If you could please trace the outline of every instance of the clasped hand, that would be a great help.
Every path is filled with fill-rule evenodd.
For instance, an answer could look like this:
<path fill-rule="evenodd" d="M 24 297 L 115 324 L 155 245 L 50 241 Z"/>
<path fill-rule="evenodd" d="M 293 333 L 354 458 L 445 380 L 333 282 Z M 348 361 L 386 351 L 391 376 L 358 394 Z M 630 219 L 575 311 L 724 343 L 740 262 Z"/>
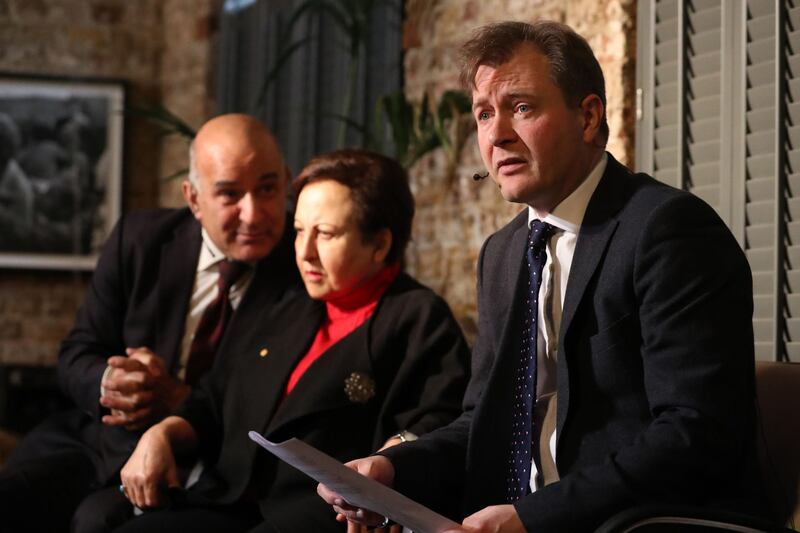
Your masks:
<path fill-rule="evenodd" d="M 113 426 L 121 426 L 129 430 L 137 430 L 144 429 L 162 418 L 181 403 L 189 394 L 191 388 L 170 376 L 163 359 L 159 357 L 147 347 L 125 349 L 127 356 L 112 356 L 107 360 L 110 370 L 103 382 L 104 394 L 100 399 L 100 404 L 111 410 L 111 414 L 103 416 L 102 423 Z"/>

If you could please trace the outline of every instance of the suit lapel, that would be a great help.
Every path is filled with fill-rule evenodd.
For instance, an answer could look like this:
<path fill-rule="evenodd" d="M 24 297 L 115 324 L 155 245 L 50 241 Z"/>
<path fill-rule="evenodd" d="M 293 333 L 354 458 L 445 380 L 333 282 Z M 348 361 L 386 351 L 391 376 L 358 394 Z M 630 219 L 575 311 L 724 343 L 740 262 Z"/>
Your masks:
<path fill-rule="evenodd" d="M 254 335 L 243 356 L 252 362 L 243 367 L 250 370 L 245 380 L 245 389 L 257 391 L 258 404 L 253 406 L 252 429 L 266 433 L 266 428 L 272 425 L 271 420 L 279 416 L 288 400 L 283 398 L 285 387 L 291 373 L 299 361 L 307 352 L 324 316 L 323 305 L 304 296 L 299 296 L 288 308 L 281 307 L 280 313 L 270 313 L 276 320 L 269 325 L 263 324 L 264 320 L 258 321 L 269 333 L 265 335 Z"/>
<path fill-rule="evenodd" d="M 172 240 L 165 242 L 162 248 L 157 284 L 158 307 L 156 311 L 157 329 L 157 336 L 154 349 L 158 355 L 165 359 L 168 368 L 174 371 L 174 366 L 180 358 L 180 341 L 183 334 L 196 272 L 201 242 L 200 225 L 188 217 L 175 231 Z"/>
<path fill-rule="evenodd" d="M 351 333 L 333 345 L 307 369 L 289 396 L 285 399 L 273 418 L 268 423 L 265 433 L 274 434 L 291 421 L 322 411 L 334 410 L 351 403 L 345 392 L 346 380 L 355 372 L 378 381 L 369 363 L 368 330 L 372 317 Z M 370 402 L 375 402 L 378 398 L 372 398 Z M 294 364 L 289 371 L 293 370 Z M 381 391 L 377 391 L 379 396 Z"/>
<path fill-rule="evenodd" d="M 504 270 L 497 271 L 506 278 L 498 281 L 492 285 L 499 287 L 503 294 L 491 298 L 490 302 L 498 304 L 497 308 L 491 310 L 491 316 L 497 321 L 496 326 L 501 332 L 501 344 L 496 347 L 498 354 L 507 354 L 510 343 L 515 342 L 519 324 L 515 319 L 522 308 L 521 290 L 525 281 L 522 277 L 528 228 L 526 223 L 528 214 L 526 210 L 518 216 L 519 225 L 513 233 L 508 245 L 507 254 L 508 260 L 503 259 L 506 264 Z M 517 351 L 511 350 L 515 357 Z"/>
<path fill-rule="evenodd" d="M 608 153 L 608 161 L 606 169 L 588 205 L 582 222 L 571 265 L 571 269 L 566 291 L 559 337 L 560 352 L 558 356 L 558 393 L 557 434 L 560 439 L 569 408 L 569 364 L 568 355 L 564 350 L 565 342 L 577 311 L 585 296 L 587 286 L 600 265 L 605 252 L 618 224 L 616 216 L 628 197 L 619 188 L 620 181 L 627 175 L 627 170 Z"/>

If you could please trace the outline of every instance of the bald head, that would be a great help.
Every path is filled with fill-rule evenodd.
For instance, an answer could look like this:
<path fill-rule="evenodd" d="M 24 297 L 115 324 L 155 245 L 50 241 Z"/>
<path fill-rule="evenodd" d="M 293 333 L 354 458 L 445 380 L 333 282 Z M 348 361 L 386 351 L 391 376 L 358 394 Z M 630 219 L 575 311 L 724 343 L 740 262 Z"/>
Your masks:
<path fill-rule="evenodd" d="M 285 197 L 288 176 L 282 155 L 272 134 L 256 118 L 240 114 L 226 114 L 208 121 L 197 134 L 190 148 L 190 166 L 189 181 L 183 182 L 183 193 L 190 208 L 213 242 L 228 258 L 244 261 L 257 261 L 268 255 L 283 234 L 285 222 Z"/>
<path fill-rule="evenodd" d="M 203 180 L 199 176 L 211 174 L 217 169 L 230 170 L 250 164 L 259 159 L 268 160 L 280 170 L 282 179 L 286 179 L 284 161 L 276 141 L 270 131 L 259 121 L 251 116 L 243 114 L 225 114 L 212 119 L 205 123 L 198 132 L 190 147 L 190 166 L 189 179 L 196 188 L 200 188 Z"/>

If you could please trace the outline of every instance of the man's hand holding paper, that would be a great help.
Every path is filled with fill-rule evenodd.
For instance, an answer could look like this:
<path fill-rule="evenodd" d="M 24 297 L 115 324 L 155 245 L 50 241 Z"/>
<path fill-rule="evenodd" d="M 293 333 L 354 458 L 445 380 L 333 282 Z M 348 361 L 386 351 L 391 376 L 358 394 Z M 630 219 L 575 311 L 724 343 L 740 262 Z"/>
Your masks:
<path fill-rule="evenodd" d="M 445 533 L 525 533 L 524 527 L 512 505 L 499 505 L 486 508 L 466 518 L 463 523 L 463 527 L 449 530 Z M 317 489 L 318 494 L 338 513 L 337 520 L 350 522 L 348 533 L 357 533 L 361 531 L 355 524 L 369 527 L 381 523 L 383 519 L 381 515 L 368 510 L 350 505 L 337 493 L 320 483 Z M 369 478 L 391 487 L 393 483 L 395 473 L 392 463 L 386 458 L 382 456 L 372 456 L 345 463 L 348 467 Z"/>
<path fill-rule="evenodd" d="M 337 493 L 320 483 L 317 489 L 318 494 L 329 504 L 333 506 L 334 510 L 338 513 L 337 520 L 350 522 L 367 526 L 374 526 L 383 522 L 385 517 L 371 511 L 350 505 Z M 380 456 L 372 456 L 345 463 L 348 467 L 369 478 L 391 487 L 394 479 L 394 467 L 387 458 Z"/>

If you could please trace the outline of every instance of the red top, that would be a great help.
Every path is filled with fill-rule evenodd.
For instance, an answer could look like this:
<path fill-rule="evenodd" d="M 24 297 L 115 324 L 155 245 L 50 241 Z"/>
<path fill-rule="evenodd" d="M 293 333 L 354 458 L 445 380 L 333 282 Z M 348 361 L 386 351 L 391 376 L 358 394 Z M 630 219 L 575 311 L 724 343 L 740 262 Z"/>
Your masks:
<path fill-rule="evenodd" d="M 294 369 L 289 379 L 284 392 L 284 397 L 288 396 L 307 369 L 333 345 L 351 333 L 367 320 L 374 311 L 379 300 L 385 291 L 397 277 L 400 271 L 399 265 L 392 265 L 384 268 L 365 283 L 348 294 L 331 301 L 326 301 L 326 317 L 323 321 L 310 348 Z"/>

